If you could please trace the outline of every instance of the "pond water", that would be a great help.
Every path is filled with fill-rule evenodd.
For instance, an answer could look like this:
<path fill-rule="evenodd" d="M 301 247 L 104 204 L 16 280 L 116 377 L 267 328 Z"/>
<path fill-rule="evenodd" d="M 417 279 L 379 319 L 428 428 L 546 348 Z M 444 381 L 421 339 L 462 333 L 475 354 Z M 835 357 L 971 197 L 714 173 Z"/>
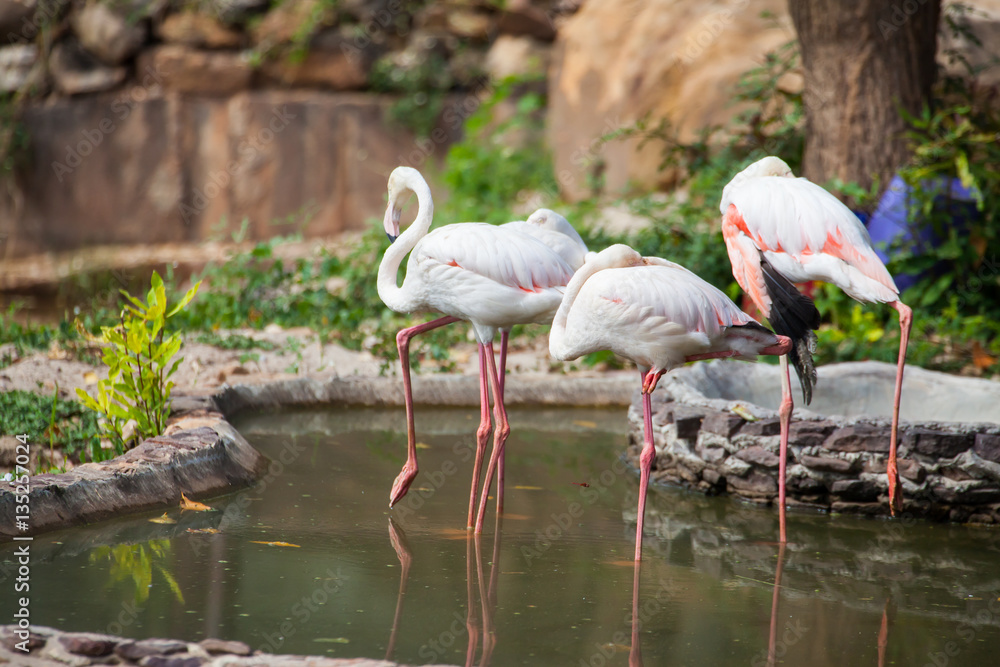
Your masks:
<path fill-rule="evenodd" d="M 567 665 L 768 665 L 796 665 L 994 665 L 1000 645 L 1000 531 L 902 520 L 893 522 L 791 512 L 787 548 L 775 546 L 776 512 L 675 489 L 651 490 L 642 568 L 634 600 L 633 542 L 637 479 L 621 462 L 626 426 L 624 410 L 512 410 L 508 451 L 506 514 L 495 524 L 491 505 L 486 533 L 476 540 L 464 530 L 477 409 L 417 409 L 421 472 L 405 500 L 389 511 L 388 490 L 405 457 L 402 410 L 348 409 L 244 416 L 236 424 L 251 442 L 275 461 L 271 473 L 253 488 L 206 501 L 215 512 L 167 511 L 172 524 L 152 523 L 158 512 L 37 537 L 32 548 L 32 621 L 66 630 L 112 632 L 129 637 L 232 638 L 269 652 L 384 658 L 415 664 Z M 10 596 L 14 544 L 0 545 L 5 609 Z M 633 617 L 639 619 L 636 648 L 631 654 Z"/>

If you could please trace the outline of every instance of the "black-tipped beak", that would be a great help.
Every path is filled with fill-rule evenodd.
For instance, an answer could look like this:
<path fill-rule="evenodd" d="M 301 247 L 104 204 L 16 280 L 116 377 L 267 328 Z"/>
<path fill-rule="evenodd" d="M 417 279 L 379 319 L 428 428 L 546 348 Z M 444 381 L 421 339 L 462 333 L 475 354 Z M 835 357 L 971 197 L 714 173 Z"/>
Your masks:
<path fill-rule="evenodd" d="M 395 241 L 398 237 L 398 235 L 393 235 L 387 232 L 386 235 L 391 243 L 394 243 Z"/>

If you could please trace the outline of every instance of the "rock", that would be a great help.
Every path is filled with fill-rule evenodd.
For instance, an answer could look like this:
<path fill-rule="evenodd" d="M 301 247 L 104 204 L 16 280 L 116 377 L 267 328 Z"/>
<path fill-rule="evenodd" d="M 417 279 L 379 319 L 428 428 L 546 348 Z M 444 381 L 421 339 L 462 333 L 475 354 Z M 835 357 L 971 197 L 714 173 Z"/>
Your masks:
<path fill-rule="evenodd" d="M 75 654 L 94 657 L 106 656 L 111 654 L 120 640 L 111 636 L 92 633 L 64 633 L 58 637 L 58 640 L 68 652 Z"/>
<path fill-rule="evenodd" d="M 740 432 L 744 435 L 761 436 L 772 436 L 780 434 L 780 420 L 775 418 L 763 419 L 753 422 L 748 422 L 744 424 Z M 789 429 L 791 442 L 791 424 Z"/>
<path fill-rule="evenodd" d="M 170 656 L 153 655 L 142 658 L 139 662 L 140 667 L 199 667 L 207 662 L 205 658 L 198 656 Z"/>
<path fill-rule="evenodd" d="M 873 502 L 877 500 L 880 493 L 880 489 L 875 483 L 870 480 L 864 479 L 851 479 L 849 480 L 838 480 L 833 483 L 831 487 L 831 493 L 838 496 L 844 501 L 861 502 Z"/>
<path fill-rule="evenodd" d="M 830 508 L 833 513 L 845 513 L 858 514 L 868 516 L 875 516 L 887 513 L 887 510 L 880 504 L 876 502 L 855 502 L 833 501 Z"/>
<path fill-rule="evenodd" d="M 700 442 L 696 447 L 697 454 L 702 457 L 706 462 L 713 463 L 720 461 L 726 457 L 726 452 L 724 448 L 715 446 L 707 446 Z"/>
<path fill-rule="evenodd" d="M 827 457 L 816 457 L 803 455 L 799 457 L 799 462 L 808 468 L 816 470 L 846 474 L 852 471 L 856 466 L 854 461 L 844 459 Z"/>
<path fill-rule="evenodd" d="M 35 626 L 31 628 L 27 641 L 27 646 L 29 653 L 37 650 L 45 646 L 47 640 L 52 634 L 51 630 Z M 0 646 L 11 652 L 17 652 L 22 655 L 24 654 L 15 646 L 23 641 L 19 635 L 14 634 L 15 627 L 11 626 L 6 626 L 0 632 Z"/>
<path fill-rule="evenodd" d="M 974 445 L 974 440 L 971 434 L 959 433 L 952 433 L 923 429 L 910 429 L 905 435 L 903 442 L 913 451 L 929 456 L 940 458 L 951 458 L 969 449 Z"/>
<path fill-rule="evenodd" d="M 308 34 L 304 35 L 299 34 L 303 26 L 311 25 L 315 26 L 314 30 L 325 25 L 332 25 L 335 19 L 334 13 L 326 11 L 321 0 L 301 0 L 297 2 L 283 2 L 267 13 L 262 21 L 252 31 L 252 37 L 255 44 L 267 47 L 289 43 L 293 41 L 312 37 Z M 328 14 L 317 23 L 313 17 L 317 12 Z"/>
<path fill-rule="evenodd" d="M 866 424 L 856 424 L 851 426 L 844 427 L 836 430 L 826 439 L 824 446 L 831 451 L 855 452 L 863 451 L 881 453 L 889 452 L 889 435 L 887 429 L 882 429 Z"/>
<path fill-rule="evenodd" d="M 794 444 L 802 447 L 814 447 L 822 445 L 828 436 L 836 429 L 836 425 L 825 421 L 792 421 L 789 428 L 789 436 L 790 444 Z"/>
<path fill-rule="evenodd" d="M 147 38 L 147 25 L 145 21 L 127 17 L 114 10 L 108 3 L 88 3 L 71 14 L 71 22 L 80 44 L 107 65 L 119 65 L 138 51 Z"/>
<path fill-rule="evenodd" d="M 712 411 L 707 414 L 702 423 L 702 430 L 729 438 L 739 431 L 744 421 L 741 417 L 727 412 Z"/>
<path fill-rule="evenodd" d="M 49 68 L 56 87 L 60 92 L 69 95 L 102 91 L 111 89 L 123 82 L 127 73 L 125 67 L 108 67 L 88 53 L 75 39 L 69 38 L 60 42 L 53 47 L 49 61 Z"/>
<path fill-rule="evenodd" d="M 197 50 L 175 44 L 169 44 L 145 50 L 139 55 L 139 71 L 148 70 L 157 74 L 164 88 L 178 92 L 222 96 L 230 95 L 249 88 L 253 72 L 248 62 L 240 55 L 235 53 Z"/>
<path fill-rule="evenodd" d="M 762 498 L 769 498 L 776 495 L 778 489 L 777 482 L 771 475 L 758 470 L 753 470 L 750 474 L 743 478 L 736 476 L 727 477 L 727 482 L 729 487 L 741 495 Z"/>
<path fill-rule="evenodd" d="M 457 36 L 479 41 L 487 41 L 495 28 L 492 18 L 487 14 L 469 10 L 447 11 L 447 30 Z"/>
<path fill-rule="evenodd" d="M 750 464 L 734 456 L 730 456 L 723 464 L 723 471 L 727 476 L 732 475 L 738 477 L 742 477 L 746 475 L 751 471 L 752 467 Z"/>
<path fill-rule="evenodd" d="M 12 43 L 32 40 L 38 34 L 38 26 L 34 19 L 37 6 L 37 0 L 0 0 L 0 38 L 5 43 Z M 59 8 L 47 8 L 50 10 L 59 11 Z M 43 21 L 37 21 L 39 25 Z"/>
<path fill-rule="evenodd" d="M 290 86 L 313 86 L 335 90 L 363 89 L 368 82 L 369 72 L 377 54 L 372 45 L 362 49 L 355 46 L 351 33 L 335 29 L 323 31 L 312 39 L 310 49 L 301 60 L 284 56 L 265 62 L 261 68 L 264 79 Z"/>
<path fill-rule="evenodd" d="M 674 423 L 676 428 L 677 437 L 690 439 L 696 438 L 706 412 L 704 409 L 696 408 L 690 406 L 677 404 L 672 410 Z"/>
<path fill-rule="evenodd" d="M 927 470 L 917 461 L 910 459 L 903 459 L 897 458 L 897 468 L 900 476 L 917 484 L 922 484 L 926 478 Z"/>
<path fill-rule="evenodd" d="M 44 71 L 38 70 L 37 75 L 32 76 L 33 70 L 38 60 L 38 47 L 33 44 L 13 44 L 8 46 L 0 47 L 0 92 L 14 92 L 33 84 L 41 81 L 44 75 Z"/>
<path fill-rule="evenodd" d="M 156 25 L 155 32 L 163 42 L 184 44 L 188 46 L 210 48 L 214 49 L 237 48 L 243 44 L 244 38 L 242 34 L 228 27 L 215 17 L 195 11 L 182 11 L 168 15 Z"/>
<path fill-rule="evenodd" d="M 126 660 L 137 661 L 149 656 L 160 656 L 178 653 L 187 649 L 187 644 L 182 641 L 166 639 L 127 640 L 115 648 L 115 654 Z"/>
<path fill-rule="evenodd" d="M 722 478 L 719 472 L 713 469 L 709 468 L 705 468 L 702 472 L 702 478 L 709 484 L 713 486 L 717 486 Z"/>
<path fill-rule="evenodd" d="M 1000 434 L 990 434 L 980 433 L 976 435 L 973 450 L 976 455 L 986 460 L 992 461 L 996 463 L 1000 463 Z"/>
<path fill-rule="evenodd" d="M 765 0 L 753 3 L 753 10 L 735 10 L 732 4 L 700 0 L 589 0 L 560 26 L 556 39 L 549 79 L 549 109 L 546 127 L 562 194 L 572 200 L 591 195 L 588 178 L 594 164 L 604 163 L 605 191 L 615 194 L 637 182 L 639 187 L 668 185 L 677 175 L 659 171 L 663 145 L 651 140 L 641 147 L 642 136 L 603 144 L 594 141 L 616 129 L 632 126 L 647 114 L 652 127 L 665 117 L 679 132 L 682 142 L 694 138 L 699 128 L 724 123 L 745 108 L 731 103 L 734 85 L 752 63 L 762 62 L 764 54 L 789 41 L 787 1 Z M 763 11 L 778 17 L 777 21 L 760 18 Z"/>
<path fill-rule="evenodd" d="M 780 461 L 779 456 L 767 450 L 760 446 L 752 446 L 740 450 L 734 455 L 744 461 L 769 468 L 778 468 Z"/>
<path fill-rule="evenodd" d="M 251 16 L 261 13 L 266 10 L 271 0 L 202 0 L 201 6 L 209 11 L 221 21 L 228 24 L 244 24 Z"/>
<path fill-rule="evenodd" d="M 486 55 L 485 64 L 487 73 L 495 80 L 499 81 L 511 76 L 544 75 L 547 71 L 551 56 L 551 49 L 530 37 L 522 36 L 500 35 L 493 43 Z"/>
<path fill-rule="evenodd" d="M 224 640 L 212 638 L 208 638 L 199 642 L 199 645 L 212 655 L 225 654 L 231 654 L 241 656 L 250 656 L 253 650 L 245 643 L 238 641 Z"/>
<path fill-rule="evenodd" d="M 789 476 L 786 482 L 786 489 L 788 492 L 802 494 L 810 494 L 825 493 L 827 490 L 826 485 L 820 481 L 806 475 L 797 475 L 793 476 Z"/>
<path fill-rule="evenodd" d="M 545 41 L 551 41 L 555 39 L 556 33 L 555 27 L 545 12 L 526 1 L 508 2 L 499 17 L 496 26 L 500 33 L 517 36 L 526 36 Z"/>

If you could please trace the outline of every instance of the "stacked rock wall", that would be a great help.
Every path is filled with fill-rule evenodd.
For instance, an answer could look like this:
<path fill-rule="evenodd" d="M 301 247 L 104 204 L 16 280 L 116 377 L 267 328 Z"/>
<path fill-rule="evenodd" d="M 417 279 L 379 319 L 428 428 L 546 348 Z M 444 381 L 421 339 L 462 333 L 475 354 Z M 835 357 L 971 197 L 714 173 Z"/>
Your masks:
<path fill-rule="evenodd" d="M 753 406 L 748 414 L 745 402 L 708 399 L 684 382 L 684 373 L 697 373 L 693 366 L 670 377 L 653 396 L 654 441 L 657 453 L 651 478 L 657 482 L 684 486 L 708 493 L 726 493 L 754 503 L 769 504 L 777 500 L 780 428 L 776 413 Z M 1000 523 L 1000 423 L 904 422 L 900 426 L 898 458 L 906 511 L 911 516 L 953 521 L 991 524 Z M 883 418 L 820 416 L 798 410 L 790 426 L 787 490 L 789 506 L 870 515 L 888 515 L 886 468 L 890 437 L 890 422 Z M 637 466 L 643 438 L 641 402 L 637 398 L 630 409 L 630 461 Z M 758 416 L 751 422 L 731 410 L 739 403 L 738 413 Z"/>
<path fill-rule="evenodd" d="M 292 216 L 304 221 L 306 236 L 329 236 L 346 229 L 361 229 L 371 217 L 381 217 L 387 173 L 400 163 L 420 167 L 443 156 L 449 144 L 460 136 L 463 122 L 489 94 L 496 77 L 544 72 L 559 17 L 575 10 L 575 3 L 479 2 L 425 2 L 421 0 L 305 0 L 294 2 L 259 0 L 78 0 L 0 0 L 0 93 L 7 95 L 0 134 L 10 144 L 0 190 L 0 258 L 10 260 L 34 253 L 106 244 L 182 242 L 222 237 L 248 219 L 250 239 L 288 232 L 270 223 Z M 438 119 L 434 129 L 406 127 L 392 117 L 393 107 L 402 99 Z"/>

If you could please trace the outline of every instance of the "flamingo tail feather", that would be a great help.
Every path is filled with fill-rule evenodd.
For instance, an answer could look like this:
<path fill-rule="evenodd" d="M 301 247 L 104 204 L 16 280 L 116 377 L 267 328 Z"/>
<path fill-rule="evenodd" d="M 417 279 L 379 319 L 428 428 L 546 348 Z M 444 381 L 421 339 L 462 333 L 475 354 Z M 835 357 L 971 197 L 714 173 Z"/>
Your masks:
<path fill-rule="evenodd" d="M 789 337 L 793 343 L 788 356 L 798 375 L 802 389 L 804 402 L 807 406 L 811 401 L 813 388 L 817 380 L 817 375 L 813 358 L 817 340 L 814 330 L 820 326 L 820 315 L 812 300 L 798 291 L 794 284 L 772 267 L 761 253 L 761 267 L 766 288 L 772 300 L 772 306 L 769 321 L 776 333 Z"/>

